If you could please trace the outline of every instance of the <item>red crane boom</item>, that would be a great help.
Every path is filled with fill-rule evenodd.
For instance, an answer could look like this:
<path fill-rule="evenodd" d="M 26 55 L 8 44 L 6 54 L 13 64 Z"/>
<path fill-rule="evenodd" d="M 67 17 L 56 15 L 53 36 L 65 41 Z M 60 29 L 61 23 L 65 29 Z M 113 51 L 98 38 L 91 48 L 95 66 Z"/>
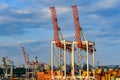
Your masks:
<path fill-rule="evenodd" d="M 59 34 L 60 27 L 59 29 L 58 25 L 57 20 L 55 7 L 50 7 L 51 12 L 52 16 L 52 22 L 54 30 L 54 38 L 56 42 L 56 46 L 59 47 L 64 47 L 64 45 L 60 43 Z"/>
<path fill-rule="evenodd" d="M 56 47 L 64 48 L 64 43 L 63 45 L 60 41 L 59 34 L 60 28 L 58 26 L 57 19 L 56 15 L 57 17 L 56 12 L 56 11 L 55 7 L 50 7 L 52 18 L 52 22 L 54 30 L 54 38 L 56 42 Z M 71 45 L 68 45 L 67 43 L 66 47 L 68 51 L 71 51 Z"/>
<path fill-rule="evenodd" d="M 84 46 L 87 46 L 82 44 L 82 39 L 81 41 L 82 33 L 81 35 L 82 31 L 82 28 L 80 27 L 78 13 L 77 6 L 75 4 L 73 7 L 72 5 L 74 19 L 75 29 L 75 33 L 76 31 L 75 36 L 77 42 L 78 48 L 82 48 L 82 49 L 86 50 L 86 47 Z M 93 46 L 90 46 L 89 44 L 89 51 L 93 51 Z M 83 36 L 83 38 L 84 38 L 84 37 Z M 96 49 L 95 50 L 96 52 Z"/>
<path fill-rule="evenodd" d="M 27 58 L 27 54 L 23 46 L 22 48 L 21 46 L 24 57 L 26 64 L 29 64 L 29 62 Z"/>
<path fill-rule="evenodd" d="M 83 48 L 82 42 L 81 39 L 81 34 L 82 28 L 80 27 L 78 13 L 77 6 L 75 4 L 73 7 L 72 5 L 74 19 L 75 29 L 75 33 L 76 31 L 75 36 L 77 42 L 78 48 Z"/>

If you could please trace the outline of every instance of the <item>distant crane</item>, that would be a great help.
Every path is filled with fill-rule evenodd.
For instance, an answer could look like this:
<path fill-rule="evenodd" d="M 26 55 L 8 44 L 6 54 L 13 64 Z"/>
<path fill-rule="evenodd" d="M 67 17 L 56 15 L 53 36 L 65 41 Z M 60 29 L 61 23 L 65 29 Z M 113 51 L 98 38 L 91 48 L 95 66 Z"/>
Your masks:
<path fill-rule="evenodd" d="M 30 62 L 29 60 L 29 56 L 26 52 L 24 47 L 22 45 L 21 49 L 22 47 L 23 56 L 24 54 L 25 63 L 28 65 L 32 64 L 30 65 L 34 64 L 38 64 L 38 60 L 37 59 L 38 57 L 36 55 L 35 60 L 32 61 L 34 62 Z"/>
<path fill-rule="evenodd" d="M 28 78 L 31 76 L 29 75 L 33 75 L 31 77 L 35 79 L 34 80 L 36 80 L 35 77 L 36 79 L 36 73 L 38 69 L 38 67 L 39 63 L 38 65 L 37 55 L 35 58 L 32 62 L 30 61 L 29 60 L 29 56 L 26 52 L 24 47 L 22 45 L 21 49 L 22 47 L 22 51 L 24 56 L 25 62 L 27 65 L 26 74 L 26 78 Z"/>
<path fill-rule="evenodd" d="M 25 62 L 28 66 L 29 62 L 29 57 L 27 56 L 29 56 L 26 52 L 23 46 L 21 47 L 22 49 L 25 61 Z"/>
<path fill-rule="evenodd" d="M 7 71 L 8 66 L 7 65 L 6 58 L 4 57 L 2 57 L 2 65 L 4 74 L 4 78 L 8 77 L 7 76 L 8 70 Z"/>
<path fill-rule="evenodd" d="M 3 71 L 4 75 L 3 80 L 5 79 L 5 80 L 9 78 L 9 77 L 12 78 L 13 76 L 13 64 L 14 64 L 12 60 L 7 57 L 2 57 L 2 63 Z M 8 72 L 8 70 L 9 66 L 8 68 L 9 64 L 10 66 L 10 72 Z"/>

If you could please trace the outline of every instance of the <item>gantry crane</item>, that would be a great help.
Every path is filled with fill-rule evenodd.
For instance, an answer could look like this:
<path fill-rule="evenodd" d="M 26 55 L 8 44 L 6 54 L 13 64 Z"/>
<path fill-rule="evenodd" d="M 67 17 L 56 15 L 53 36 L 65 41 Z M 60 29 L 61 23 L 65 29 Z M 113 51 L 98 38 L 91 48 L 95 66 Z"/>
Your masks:
<path fill-rule="evenodd" d="M 71 44 L 72 46 L 72 42 L 64 40 L 62 35 L 62 40 L 60 40 L 59 35 L 60 33 L 61 35 L 60 28 L 61 27 L 58 27 L 56 11 L 55 7 L 50 7 L 52 17 L 52 21 L 54 32 L 54 39 L 51 43 L 51 68 L 52 78 L 54 79 L 55 78 L 53 74 L 54 59 L 54 52 L 55 54 L 54 50 L 55 52 L 54 47 L 54 43 L 58 49 L 58 53 L 57 51 L 58 55 L 58 67 L 60 68 L 62 60 L 61 62 L 62 57 L 63 59 L 63 64 L 64 70 L 63 68 L 64 74 L 64 80 L 66 77 L 66 51 L 69 51 L 69 53 L 72 49 Z M 59 68 L 59 74 L 60 76 L 60 72 L 61 72 Z M 60 56 L 63 55 L 63 57 Z M 61 52 L 62 51 L 64 52 Z"/>
<path fill-rule="evenodd" d="M 4 76 L 5 79 L 7 76 L 8 72 L 7 68 L 8 70 L 7 66 L 8 67 L 6 62 L 6 58 L 4 57 L 2 57 L 2 64 Z"/>
<path fill-rule="evenodd" d="M 2 64 L 4 76 L 3 75 L 3 80 L 8 80 L 9 78 L 13 78 L 13 63 L 14 65 L 13 61 L 14 60 L 12 60 L 7 57 L 2 57 Z M 9 67 L 7 66 L 10 66 L 10 72 L 8 71 Z"/>
<path fill-rule="evenodd" d="M 32 74 L 32 76 L 33 80 L 36 80 L 36 75 L 38 64 L 37 57 L 35 57 L 35 60 L 31 62 L 29 60 L 29 56 L 26 52 L 23 46 L 22 47 L 21 46 L 22 50 L 24 56 L 25 62 L 27 66 L 26 73 L 26 79 L 29 79 L 31 74 Z M 31 72 L 31 70 L 32 70 L 32 71 Z"/>
<path fill-rule="evenodd" d="M 74 44 L 77 44 L 78 48 L 78 64 L 81 68 L 82 58 L 81 60 L 82 57 L 81 50 L 84 50 L 86 52 L 87 62 L 86 61 L 87 65 L 87 78 L 89 78 L 89 53 L 93 54 L 92 55 L 92 62 L 93 64 L 92 64 L 94 68 L 94 51 L 95 51 L 94 46 L 95 46 L 94 42 L 93 42 L 86 40 L 86 39 L 83 33 L 82 32 L 82 28 L 80 27 L 78 13 L 77 7 L 75 4 L 73 7 L 72 5 L 73 14 L 75 29 L 75 36 L 76 42 L 75 40 Z M 74 70 L 71 72 L 73 73 L 72 76 L 74 76 Z M 74 60 L 73 58 L 73 62 L 74 64 Z M 95 73 L 94 71 L 93 69 L 93 73 Z M 95 77 L 95 74 L 94 75 L 93 77 Z M 83 42 L 82 39 L 81 38 L 83 38 Z M 73 64 L 72 64 L 73 66 L 75 65 Z"/>
<path fill-rule="evenodd" d="M 54 47 L 54 43 L 58 49 L 58 66 L 62 65 L 61 64 L 61 59 L 60 61 L 61 55 L 62 52 L 60 51 L 63 50 L 64 64 L 63 62 L 64 66 L 63 65 L 64 70 L 63 68 L 64 73 L 63 80 L 68 78 L 68 76 L 66 76 L 66 50 L 71 51 L 71 70 L 72 76 L 70 77 L 69 78 L 74 80 L 84 78 L 81 76 L 81 72 L 82 58 L 85 57 L 86 57 L 87 69 L 87 74 L 86 79 L 90 79 L 89 72 L 89 53 L 92 54 L 92 59 L 93 67 L 94 69 L 94 53 L 95 49 L 94 46 L 95 46 L 94 42 L 89 41 L 87 40 L 82 32 L 82 28 L 80 27 L 78 13 L 77 6 L 72 6 L 74 19 L 75 29 L 75 39 L 77 40 L 70 42 L 68 42 L 62 38 L 62 40 L 60 40 L 59 36 L 60 28 L 58 26 L 57 20 L 55 7 L 50 7 L 51 12 L 52 16 L 52 20 L 54 31 L 54 39 L 51 43 L 51 72 L 52 78 L 53 80 L 57 77 L 56 76 L 55 77 L 53 73 L 54 69 L 53 71 L 54 61 L 54 52 L 55 54 L 54 50 L 55 52 Z M 75 50 L 76 50 L 75 46 L 76 48 L 75 44 L 76 44 L 78 48 L 77 47 L 78 51 L 78 58 L 79 74 L 76 76 L 74 75 L 75 71 Z M 84 55 L 82 55 L 81 51 L 83 50 L 87 53 Z M 62 79 L 60 77 L 62 76 L 58 76 L 58 79 Z M 94 78 L 96 76 L 93 76 L 93 80 Z M 92 72 L 95 73 L 95 71 Z M 60 73 L 60 70 L 59 71 Z"/>

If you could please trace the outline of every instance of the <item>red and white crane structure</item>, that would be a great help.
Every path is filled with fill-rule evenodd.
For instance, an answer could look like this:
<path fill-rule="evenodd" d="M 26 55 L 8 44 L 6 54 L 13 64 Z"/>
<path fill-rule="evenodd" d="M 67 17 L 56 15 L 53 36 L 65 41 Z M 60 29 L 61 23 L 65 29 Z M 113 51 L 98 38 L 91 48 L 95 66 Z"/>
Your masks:
<path fill-rule="evenodd" d="M 31 62 L 29 60 L 29 56 L 26 52 L 24 47 L 22 45 L 21 49 L 22 47 L 22 51 L 24 56 L 25 62 L 27 66 L 26 73 L 26 78 L 30 78 L 30 75 L 32 75 L 32 78 L 35 78 L 37 70 L 38 64 L 39 66 L 37 59 L 37 57 L 35 57 L 35 60 Z M 31 70 L 32 70 L 32 71 L 31 72 Z"/>
<path fill-rule="evenodd" d="M 22 45 L 21 49 L 22 47 L 23 56 L 24 54 L 25 63 L 28 65 L 36 65 L 34 64 L 38 65 L 38 61 L 37 58 L 39 57 L 36 56 L 34 61 L 30 62 L 29 60 L 29 56 L 26 52 L 24 47 Z"/>
<path fill-rule="evenodd" d="M 58 58 L 58 66 L 59 68 L 63 65 L 60 63 L 62 63 L 61 59 L 63 59 L 63 64 L 64 70 L 63 68 L 64 74 L 64 80 L 66 77 L 66 53 L 67 51 L 71 52 L 72 48 L 71 45 L 72 47 L 72 42 L 64 40 L 62 35 L 61 34 L 59 26 L 58 28 L 57 18 L 56 11 L 55 7 L 50 7 L 50 9 L 52 17 L 52 21 L 54 32 L 54 39 L 51 43 L 51 67 L 52 77 L 54 80 L 55 76 L 53 74 L 53 70 L 54 62 L 54 60 L 55 62 L 54 57 L 55 52 L 54 47 L 55 49 L 54 45 L 55 43 L 57 50 L 58 48 L 57 52 Z M 62 39 L 61 41 L 59 35 L 60 34 L 62 38 Z M 60 71 L 59 69 L 59 73 L 60 75 Z"/>
<path fill-rule="evenodd" d="M 71 53 L 71 72 L 72 74 L 71 79 L 75 80 L 79 78 L 80 79 L 82 78 L 81 73 L 81 69 L 82 61 L 83 57 L 86 57 L 87 70 L 87 74 L 86 79 L 90 79 L 91 76 L 89 74 L 89 54 L 92 54 L 92 64 L 93 68 L 96 66 L 94 64 L 94 59 L 95 43 L 87 40 L 82 32 L 82 28 L 80 27 L 78 13 L 77 6 L 72 6 L 73 14 L 74 21 L 75 27 L 75 41 L 69 42 L 71 41 L 66 41 L 65 38 L 64 40 L 62 35 L 62 40 L 60 39 L 59 34 L 61 35 L 60 28 L 58 25 L 57 20 L 56 10 L 55 7 L 50 7 L 50 9 L 52 17 L 52 21 L 54 32 L 54 38 L 51 43 L 51 71 L 52 79 L 54 80 L 56 78 L 61 79 L 61 76 L 56 76 L 55 77 L 53 73 L 54 69 L 53 68 L 55 59 L 54 61 L 55 50 L 56 51 L 57 51 L 58 59 L 58 66 L 59 68 L 62 64 L 61 65 L 61 60 L 63 57 L 63 67 L 62 71 L 64 71 L 63 80 L 66 79 L 67 79 L 66 70 L 66 55 L 67 51 L 70 51 Z M 79 70 L 79 75 L 77 76 L 74 75 L 75 71 L 75 52 L 76 48 L 75 48 L 76 46 L 74 45 L 77 45 L 78 56 L 77 60 L 78 58 L 78 65 L 80 69 Z M 94 68 L 93 70 L 93 74 L 92 78 L 94 79 L 95 75 L 95 73 Z M 85 53 L 85 55 L 82 54 L 82 51 L 86 52 Z M 60 75 L 61 70 L 59 70 L 59 75 Z M 57 50 L 56 50 L 55 49 L 54 45 L 55 47 L 56 45 Z M 62 54 L 62 57 L 61 56 Z"/>
<path fill-rule="evenodd" d="M 94 60 L 94 55 L 95 47 L 94 49 L 95 45 L 94 42 L 93 42 L 86 40 L 86 39 L 83 33 L 82 32 L 82 28 L 80 27 L 78 13 L 77 7 L 76 5 L 72 6 L 73 14 L 75 29 L 75 37 L 76 41 L 72 43 L 74 43 L 73 47 L 76 43 L 77 44 L 78 50 L 78 64 L 81 68 L 82 62 L 82 56 L 83 58 L 81 50 L 82 51 L 83 49 L 86 53 L 85 57 L 86 56 L 87 71 L 87 76 L 85 77 L 89 78 L 90 74 L 89 76 L 89 54 L 92 54 L 92 64 L 93 68 L 95 67 Z M 74 70 L 73 68 L 72 74 L 74 77 Z M 93 74 L 94 74 L 93 77 L 95 77 L 95 73 L 93 69 Z M 74 57 L 73 59 L 73 63 L 74 63 Z M 72 64 L 73 65 L 74 67 L 74 64 Z M 74 51 L 73 52 L 74 54 Z"/>

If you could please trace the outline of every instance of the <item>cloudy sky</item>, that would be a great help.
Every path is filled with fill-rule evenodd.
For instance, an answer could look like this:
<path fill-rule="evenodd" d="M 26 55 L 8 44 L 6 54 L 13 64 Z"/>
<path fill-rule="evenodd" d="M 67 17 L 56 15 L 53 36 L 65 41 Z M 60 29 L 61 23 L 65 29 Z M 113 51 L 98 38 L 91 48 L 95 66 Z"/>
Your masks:
<path fill-rule="evenodd" d="M 33 60 L 35 56 L 37 56 L 39 61 L 39 62 L 43 62 L 48 63 L 50 59 L 50 44 L 53 38 L 53 29 L 50 10 L 49 7 L 51 6 L 55 6 L 57 11 L 58 23 L 61 28 L 61 30 L 65 39 L 73 41 L 74 39 L 74 32 L 75 34 L 74 28 L 74 24 L 71 6 L 73 5 L 77 5 L 78 7 L 80 22 L 80 24 L 88 40 L 94 41 L 95 42 L 97 51 L 96 52 L 96 62 L 99 61 L 101 65 L 108 64 L 118 64 L 120 65 L 119 61 L 120 59 L 120 29 L 120 0 L 0 0 L 0 59 L 5 56 L 9 56 L 9 58 L 13 60 L 15 65 L 25 64 L 23 54 L 20 46 L 24 46 L 26 51 L 29 55 L 30 56 L 30 60 Z"/>

